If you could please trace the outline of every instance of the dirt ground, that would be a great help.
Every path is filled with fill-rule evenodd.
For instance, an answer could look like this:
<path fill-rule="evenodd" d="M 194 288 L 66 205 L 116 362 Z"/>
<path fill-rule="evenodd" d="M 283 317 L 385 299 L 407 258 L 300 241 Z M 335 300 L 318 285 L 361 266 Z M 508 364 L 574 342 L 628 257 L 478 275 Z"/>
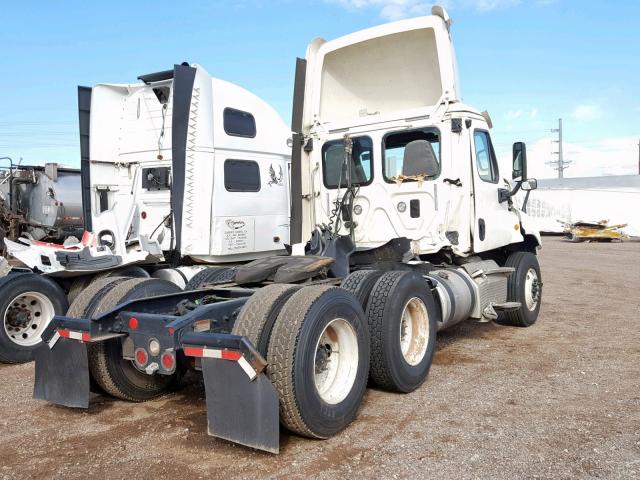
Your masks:
<path fill-rule="evenodd" d="M 640 478 L 640 243 L 602 244 L 572 244 L 547 236 L 541 255 L 544 289 L 542 312 L 537 324 L 526 330 L 470 321 L 440 334 L 434 364 L 427 382 L 413 394 L 403 395 L 369 389 L 358 419 L 342 433 L 327 441 L 309 440 L 282 432 L 281 455 L 271 455 L 241 447 L 207 436 L 203 388 L 197 384 L 171 396 L 143 404 L 132 404 L 97 396 L 88 411 L 71 410 L 31 400 L 34 365 L 0 366 L 0 478 L 83 478 L 89 475 L 105 478 L 137 478 L 175 475 L 185 478 L 487 478 Z"/>

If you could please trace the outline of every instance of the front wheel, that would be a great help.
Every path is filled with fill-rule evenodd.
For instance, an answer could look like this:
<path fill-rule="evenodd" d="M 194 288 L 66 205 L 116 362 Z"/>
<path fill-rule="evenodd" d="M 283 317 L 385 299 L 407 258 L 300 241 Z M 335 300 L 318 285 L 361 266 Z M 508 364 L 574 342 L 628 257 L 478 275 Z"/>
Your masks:
<path fill-rule="evenodd" d="M 512 326 L 523 327 L 528 327 L 534 324 L 537 320 L 541 304 L 542 296 L 542 278 L 538 261 L 536 255 L 528 252 L 515 252 L 510 254 L 504 266 L 516 269 L 508 278 L 507 293 L 507 301 L 512 302 L 519 302 L 521 305 L 518 309 L 501 313 L 499 319 L 499 323 Z"/>

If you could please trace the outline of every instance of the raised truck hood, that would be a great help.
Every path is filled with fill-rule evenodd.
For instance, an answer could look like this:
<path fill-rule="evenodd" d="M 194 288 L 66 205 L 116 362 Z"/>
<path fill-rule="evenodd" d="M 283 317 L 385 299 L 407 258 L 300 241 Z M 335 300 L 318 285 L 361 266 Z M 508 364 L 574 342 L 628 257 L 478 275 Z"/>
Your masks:
<path fill-rule="evenodd" d="M 364 118 L 369 118 L 368 123 L 398 116 L 398 112 L 408 112 L 436 106 L 446 101 L 451 102 L 460 100 L 455 54 L 449 31 L 451 21 L 443 8 L 435 6 L 432 10 L 433 15 L 395 22 L 367 29 L 330 41 L 315 39 L 308 47 L 306 56 L 307 62 L 304 122 L 307 129 L 315 123 L 330 124 L 334 128 L 341 124 L 362 124 Z"/>

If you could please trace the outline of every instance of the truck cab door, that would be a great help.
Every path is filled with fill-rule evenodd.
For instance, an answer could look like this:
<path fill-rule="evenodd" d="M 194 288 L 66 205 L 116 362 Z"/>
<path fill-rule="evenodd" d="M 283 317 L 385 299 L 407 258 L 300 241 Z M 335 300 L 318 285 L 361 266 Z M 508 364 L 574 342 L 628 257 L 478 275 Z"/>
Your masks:
<path fill-rule="evenodd" d="M 473 252 L 483 252 L 504 246 L 514 242 L 514 234 L 519 234 L 519 223 L 517 215 L 509 209 L 508 202 L 500 203 L 498 189 L 504 187 L 501 183 L 496 156 L 488 131 L 480 128 L 473 128 L 469 130 L 470 136 L 472 160 L 471 164 L 474 189 L 473 195 L 474 209 L 472 232 L 473 232 Z"/>

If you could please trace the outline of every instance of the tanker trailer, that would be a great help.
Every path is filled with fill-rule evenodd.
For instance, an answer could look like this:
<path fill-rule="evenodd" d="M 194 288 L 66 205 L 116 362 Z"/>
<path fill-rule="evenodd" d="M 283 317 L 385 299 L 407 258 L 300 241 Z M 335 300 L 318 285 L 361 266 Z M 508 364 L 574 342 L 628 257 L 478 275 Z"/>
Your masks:
<path fill-rule="evenodd" d="M 14 166 L 12 161 L 8 168 L 0 170 L 0 244 L 4 246 L 4 237 L 14 241 L 23 236 L 33 240 L 62 242 L 69 236 L 81 237 L 83 230 L 83 219 L 81 193 L 80 170 L 62 167 L 54 163 L 49 163 L 44 166 Z"/>

